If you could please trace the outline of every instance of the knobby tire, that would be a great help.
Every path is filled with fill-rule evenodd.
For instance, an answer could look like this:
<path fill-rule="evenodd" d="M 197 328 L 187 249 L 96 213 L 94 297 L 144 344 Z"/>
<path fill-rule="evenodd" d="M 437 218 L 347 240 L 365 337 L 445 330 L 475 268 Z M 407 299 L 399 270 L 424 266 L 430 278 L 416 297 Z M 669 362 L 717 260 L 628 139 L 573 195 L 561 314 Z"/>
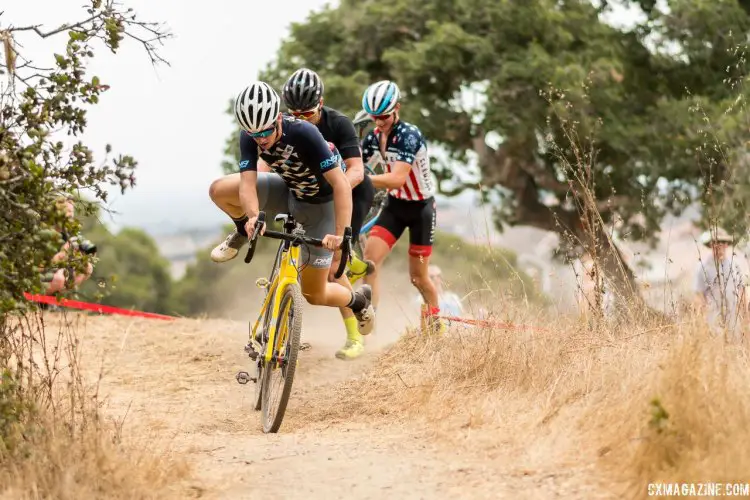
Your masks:
<path fill-rule="evenodd" d="M 271 367 L 264 367 L 262 371 L 261 389 L 263 432 L 268 433 L 276 433 L 279 429 L 283 420 L 285 412 L 291 392 L 301 340 L 303 301 L 301 289 L 298 283 L 293 283 L 286 287 L 281 298 L 279 311 L 282 312 L 277 320 L 277 335 L 287 316 L 289 316 L 288 332 L 285 345 L 285 366 L 281 368 L 271 369 Z M 270 387 L 272 376 L 276 371 L 281 371 L 284 381 L 282 392 L 275 413 L 271 414 L 271 392 Z M 289 305 L 288 314 L 282 314 Z"/>
<path fill-rule="evenodd" d="M 262 379 L 264 370 L 261 362 L 265 352 L 264 350 L 256 360 L 257 368 L 257 380 L 255 386 L 255 394 L 254 411 L 260 411 L 262 407 Z M 260 331 L 262 338 L 261 344 L 265 347 L 268 337 L 273 307 L 273 302 L 266 309 Z M 279 245 L 274 263 L 269 278 L 269 284 L 272 283 L 280 267 L 283 249 L 283 245 Z M 265 301 L 269 291 L 268 287 L 262 300 Z"/>

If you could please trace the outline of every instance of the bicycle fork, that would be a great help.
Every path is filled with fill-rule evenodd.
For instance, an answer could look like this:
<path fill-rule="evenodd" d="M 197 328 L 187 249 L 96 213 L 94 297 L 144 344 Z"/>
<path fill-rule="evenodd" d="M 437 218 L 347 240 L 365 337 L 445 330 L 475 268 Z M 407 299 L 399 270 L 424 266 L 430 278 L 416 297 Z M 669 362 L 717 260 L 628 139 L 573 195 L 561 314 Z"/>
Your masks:
<path fill-rule="evenodd" d="M 239 384 L 244 385 L 251 381 L 258 384 L 258 377 L 260 372 L 259 368 L 260 362 L 259 355 L 263 350 L 263 345 L 255 339 L 257 336 L 253 334 L 253 325 L 249 324 L 249 339 L 248 343 L 243 349 L 256 364 L 255 376 L 251 376 L 247 371 L 239 371 L 235 378 Z M 257 278 L 256 285 L 260 288 L 268 290 L 270 283 L 266 278 Z M 256 324 L 263 326 L 270 326 L 264 325 L 260 322 L 264 310 L 262 309 Z M 262 339 L 266 337 L 268 332 L 261 329 L 260 335 Z"/>

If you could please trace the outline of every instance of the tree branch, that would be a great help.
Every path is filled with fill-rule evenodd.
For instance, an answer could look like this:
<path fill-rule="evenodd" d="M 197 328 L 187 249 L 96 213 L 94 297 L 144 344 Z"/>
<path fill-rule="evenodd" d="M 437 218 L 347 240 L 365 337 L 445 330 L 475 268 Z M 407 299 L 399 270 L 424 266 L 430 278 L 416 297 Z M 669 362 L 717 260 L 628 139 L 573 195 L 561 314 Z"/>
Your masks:
<path fill-rule="evenodd" d="M 42 38 L 46 38 L 54 35 L 66 30 L 83 27 L 82 26 L 101 17 L 105 13 L 101 12 L 92 16 L 87 19 L 71 25 L 66 23 L 55 29 L 44 34 L 39 28 L 43 25 L 35 25 L 17 28 L 10 27 L 7 31 L 11 32 L 20 31 L 33 31 Z"/>

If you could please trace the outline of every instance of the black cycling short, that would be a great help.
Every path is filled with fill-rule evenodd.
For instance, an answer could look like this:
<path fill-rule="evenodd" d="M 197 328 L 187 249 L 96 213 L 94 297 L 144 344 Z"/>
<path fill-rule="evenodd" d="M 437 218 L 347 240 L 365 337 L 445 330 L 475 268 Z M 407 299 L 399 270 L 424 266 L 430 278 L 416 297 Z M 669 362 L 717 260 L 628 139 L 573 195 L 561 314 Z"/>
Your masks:
<path fill-rule="evenodd" d="M 370 236 L 382 239 L 392 248 L 403 233 L 405 229 L 409 228 L 409 256 L 431 256 L 436 224 L 436 199 L 432 197 L 425 200 L 413 201 L 401 200 L 389 195 L 384 207 L 371 231 Z"/>
<path fill-rule="evenodd" d="M 364 223 L 364 220 L 371 208 L 375 194 L 375 189 L 369 176 L 365 174 L 363 180 L 352 191 L 353 206 L 351 228 L 352 226 L 352 241 L 355 242 L 358 240 L 359 234 Z"/>

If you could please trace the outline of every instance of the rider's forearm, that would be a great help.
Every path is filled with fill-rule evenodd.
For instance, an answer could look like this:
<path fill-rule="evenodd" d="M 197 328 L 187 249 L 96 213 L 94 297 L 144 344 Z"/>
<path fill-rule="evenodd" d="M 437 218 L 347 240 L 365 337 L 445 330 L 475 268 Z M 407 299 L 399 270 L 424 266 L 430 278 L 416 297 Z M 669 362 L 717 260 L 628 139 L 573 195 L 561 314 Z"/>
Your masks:
<path fill-rule="evenodd" d="M 351 189 L 343 177 L 342 182 L 338 182 L 333 185 L 333 192 L 334 202 L 336 235 L 343 236 L 345 227 L 350 226 L 353 206 L 352 200 Z"/>
<path fill-rule="evenodd" d="M 259 203 L 257 193 L 256 181 L 246 178 L 241 178 L 239 189 L 239 194 L 240 204 L 245 214 L 251 218 L 257 216 L 259 212 Z"/>
<path fill-rule="evenodd" d="M 349 158 L 344 161 L 346 165 L 346 170 L 345 174 L 350 184 L 352 189 L 362 182 L 364 177 L 364 165 L 362 161 L 361 157 L 355 157 L 353 158 Z"/>
<path fill-rule="evenodd" d="M 408 176 L 402 176 L 394 172 L 384 174 L 374 175 L 369 176 L 374 186 L 377 189 L 400 189 L 405 183 Z"/>

